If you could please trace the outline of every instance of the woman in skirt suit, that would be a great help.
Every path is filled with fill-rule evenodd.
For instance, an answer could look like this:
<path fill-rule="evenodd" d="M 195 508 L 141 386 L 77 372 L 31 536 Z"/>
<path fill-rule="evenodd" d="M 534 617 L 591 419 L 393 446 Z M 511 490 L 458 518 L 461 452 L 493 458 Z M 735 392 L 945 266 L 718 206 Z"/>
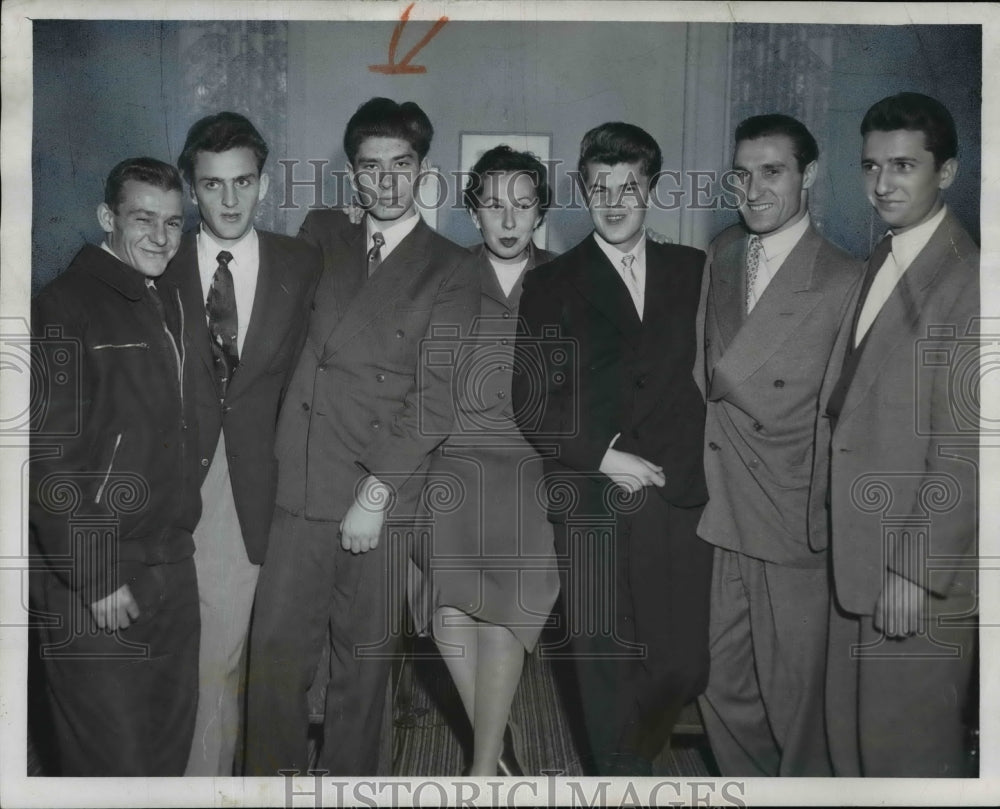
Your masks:
<path fill-rule="evenodd" d="M 481 313 L 456 359 L 455 388 L 457 415 L 455 431 L 433 456 L 425 496 L 433 520 L 429 543 L 414 556 L 416 574 L 412 580 L 411 603 L 417 625 L 425 631 L 428 626 L 454 681 L 475 733 L 471 776 L 522 775 L 514 754 L 508 719 L 521 674 L 525 651 L 533 651 L 559 591 L 551 527 L 546 517 L 541 459 L 516 429 L 510 398 L 511 371 L 522 275 L 554 256 L 533 246 L 532 236 L 542 221 L 550 198 L 545 166 L 532 155 L 500 146 L 485 152 L 473 168 L 463 199 L 485 242 L 473 251 L 480 257 Z"/>

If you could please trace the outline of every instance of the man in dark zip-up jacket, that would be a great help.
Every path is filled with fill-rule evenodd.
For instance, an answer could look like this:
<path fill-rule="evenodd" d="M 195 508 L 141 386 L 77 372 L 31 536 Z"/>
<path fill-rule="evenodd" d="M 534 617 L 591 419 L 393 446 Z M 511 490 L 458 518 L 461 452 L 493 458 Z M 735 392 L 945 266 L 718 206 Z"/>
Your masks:
<path fill-rule="evenodd" d="M 30 548 L 33 559 L 32 604 L 41 617 L 40 650 L 51 714 L 44 725 L 34 717 L 33 732 L 51 730 L 57 761 L 54 774 L 79 776 L 182 775 L 190 745 L 197 694 L 199 611 L 192 533 L 201 512 L 196 429 L 188 388 L 181 299 L 177 289 L 157 280 L 178 248 L 182 227 L 181 180 L 173 167 L 149 157 L 120 162 L 110 174 L 97 216 L 108 237 L 103 246 L 84 245 L 68 269 L 33 300 L 32 461 L 30 468 Z"/>

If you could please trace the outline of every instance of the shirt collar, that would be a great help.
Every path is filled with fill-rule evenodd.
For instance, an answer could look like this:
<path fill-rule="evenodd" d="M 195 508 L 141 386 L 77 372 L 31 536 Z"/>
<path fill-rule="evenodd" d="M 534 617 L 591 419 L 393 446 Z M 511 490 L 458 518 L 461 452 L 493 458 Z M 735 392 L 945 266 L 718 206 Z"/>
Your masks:
<path fill-rule="evenodd" d="M 401 220 L 397 220 L 383 228 L 376 227 L 371 216 L 365 216 L 366 234 L 367 238 L 366 243 L 368 250 L 372 245 L 372 236 L 377 229 L 381 232 L 385 241 L 380 254 L 383 261 L 405 237 L 410 234 L 420 221 L 420 216 L 415 207 L 412 214 Z"/>
<path fill-rule="evenodd" d="M 239 241 L 232 245 L 221 245 L 211 234 L 203 224 L 199 227 L 198 236 L 199 249 L 213 261 L 217 260 L 218 252 L 226 250 L 234 257 L 229 266 L 247 266 L 250 262 L 257 249 L 258 237 L 256 230 L 253 226 Z"/>
<path fill-rule="evenodd" d="M 645 228 L 643 228 L 642 236 L 634 247 L 629 252 L 624 252 L 615 245 L 608 242 L 595 230 L 593 234 L 596 243 L 612 264 L 616 270 L 621 271 L 622 267 L 621 261 L 624 256 L 630 254 L 634 256 L 637 264 L 641 264 L 644 260 L 646 245 L 646 241 Z"/>
<path fill-rule="evenodd" d="M 905 271 L 916 257 L 924 248 L 946 215 L 947 206 L 943 205 L 940 211 L 930 219 L 914 228 L 898 235 L 893 234 L 892 247 L 892 255 L 900 271 Z"/>
<path fill-rule="evenodd" d="M 761 245 L 766 259 L 770 265 L 776 258 L 787 255 L 802 237 L 810 225 L 810 217 L 808 213 L 790 227 L 777 233 L 761 236 Z"/>

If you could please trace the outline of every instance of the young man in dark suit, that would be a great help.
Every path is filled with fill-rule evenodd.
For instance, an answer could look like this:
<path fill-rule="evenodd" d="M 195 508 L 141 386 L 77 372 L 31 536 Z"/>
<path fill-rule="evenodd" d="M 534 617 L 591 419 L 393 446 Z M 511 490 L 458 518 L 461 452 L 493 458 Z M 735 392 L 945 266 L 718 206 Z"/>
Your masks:
<path fill-rule="evenodd" d="M 189 316 L 185 324 L 194 355 L 190 370 L 195 380 L 200 434 L 203 512 L 195 536 L 202 623 L 198 717 L 186 775 L 232 776 L 240 723 L 240 694 L 245 672 L 245 648 L 259 569 L 265 555 L 277 477 L 273 445 L 278 405 L 303 341 L 312 294 L 322 269 L 318 251 L 287 236 L 256 230 L 254 215 L 268 188 L 268 176 L 263 170 L 269 148 L 249 120 L 234 112 L 222 112 L 201 119 L 190 128 L 178 164 L 201 215 L 201 227 L 186 235 L 166 275 L 182 289 Z"/>
<path fill-rule="evenodd" d="M 58 776 L 182 776 L 193 732 L 197 693 L 199 613 L 192 533 L 199 518 L 197 436 L 188 370 L 192 363 L 183 333 L 185 316 L 179 291 L 161 277 L 180 242 L 183 220 L 181 179 L 173 166 L 147 157 L 120 162 L 110 173 L 97 217 L 108 238 L 102 246 L 84 245 L 66 272 L 44 288 L 32 305 L 34 400 L 42 404 L 33 423 L 30 498 L 31 553 L 41 561 L 32 574 L 32 605 L 45 620 L 40 631 L 50 715 L 44 726 L 33 720 L 33 733 L 54 735 Z"/>
<path fill-rule="evenodd" d="M 306 343 L 281 410 L 276 447 L 279 469 L 277 502 L 269 549 L 258 591 L 251 645 L 247 769 L 251 775 L 275 775 L 279 769 L 307 769 L 308 692 L 328 631 L 333 646 L 319 767 L 337 776 L 376 774 L 387 680 L 402 595 L 400 578 L 407 552 L 407 538 L 386 531 L 386 512 L 391 504 L 393 522 L 414 513 L 431 453 L 452 430 L 454 415 L 451 366 L 423 360 L 436 326 L 465 336 L 480 304 L 477 263 L 468 252 L 438 235 L 420 220 L 413 197 L 434 131 L 418 105 L 375 97 L 361 106 L 347 124 L 344 140 L 348 169 L 366 216 L 356 226 L 339 210 L 316 210 L 307 215 L 299 236 L 323 252 L 324 272 L 317 290 Z"/>
<path fill-rule="evenodd" d="M 706 495 L 702 468 L 703 402 L 691 374 L 695 359 L 695 323 L 704 253 L 689 247 L 657 244 L 647 239 L 643 228 L 649 194 L 662 165 L 659 147 L 648 133 L 628 123 L 608 123 L 589 131 L 582 141 L 579 168 L 595 230 L 583 243 L 525 276 L 520 312 L 527 330 L 517 341 L 512 396 L 519 427 L 545 458 L 557 553 L 568 558 L 562 584 L 570 648 L 575 658 L 592 758 L 590 769 L 598 774 L 648 775 L 682 707 L 702 691 L 707 675 L 708 589 L 712 549 L 694 533 Z"/>
<path fill-rule="evenodd" d="M 827 685 L 828 726 L 835 775 L 931 777 L 974 775 L 966 752 L 964 718 L 976 656 L 976 590 L 979 387 L 979 249 L 942 200 L 957 171 L 957 134 L 952 116 L 939 101 L 918 93 L 900 93 L 873 104 L 863 119 L 861 165 L 869 201 L 889 228 L 869 259 L 862 284 L 850 302 L 824 382 L 820 438 L 830 441 L 829 484 L 830 550 L 835 598 L 831 615 Z"/>
<path fill-rule="evenodd" d="M 710 679 L 700 705 L 719 771 L 725 776 L 819 776 L 831 774 L 824 722 L 824 687 L 829 594 L 826 553 L 812 550 L 808 534 L 826 535 L 825 514 L 813 526 L 807 521 L 819 390 L 847 299 L 860 274 L 860 263 L 821 236 L 810 221 L 807 195 L 818 174 L 818 145 L 806 127 L 790 116 L 773 114 L 750 117 L 736 128 L 733 164 L 743 223 L 721 232 L 708 249 L 699 319 L 699 360 L 694 374 L 707 399 L 704 460 L 709 496 L 698 534 L 715 546 L 710 627 Z M 829 447 L 821 445 L 814 450 L 825 458 Z"/>

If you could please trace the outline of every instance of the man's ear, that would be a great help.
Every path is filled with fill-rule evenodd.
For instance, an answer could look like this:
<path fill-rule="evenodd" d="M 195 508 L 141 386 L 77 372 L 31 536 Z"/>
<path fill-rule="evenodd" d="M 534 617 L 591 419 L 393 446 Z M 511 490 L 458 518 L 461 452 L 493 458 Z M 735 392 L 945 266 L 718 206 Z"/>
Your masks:
<path fill-rule="evenodd" d="M 263 200 L 263 199 L 266 194 L 269 187 L 269 175 L 266 173 L 261 173 L 259 180 L 258 202 Z"/>
<path fill-rule="evenodd" d="M 468 211 L 473 223 L 477 230 L 481 230 L 481 226 L 478 214 L 478 210 L 474 209 L 469 209 Z"/>
<path fill-rule="evenodd" d="M 345 170 L 349 179 L 350 184 L 353 190 L 356 192 L 358 191 L 355 178 L 355 172 L 354 168 L 349 161 L 345 163 Z"/>
<path fill-rule="evenodd" d="M 113 232 L 114 228 L 114 213 L 106 203 L 102 201 L 97 208 L 97 219 L 103 231 L 109 234 Z"/>
<path fill-rule="evenodd" d="M 943 190 L 949 187 L 953 182 L 958 170 L 958 161 L 954 158 L 948 158 L 941 166 L 938 172 L 940 176 L 938 187 Z"/>
<path fill-rule="evenodd" d="M 818 162 L 815 160 L 808 163 L 803 172 L 802 190 L 808 190 L 814 183 L 818 174 Z"/>

